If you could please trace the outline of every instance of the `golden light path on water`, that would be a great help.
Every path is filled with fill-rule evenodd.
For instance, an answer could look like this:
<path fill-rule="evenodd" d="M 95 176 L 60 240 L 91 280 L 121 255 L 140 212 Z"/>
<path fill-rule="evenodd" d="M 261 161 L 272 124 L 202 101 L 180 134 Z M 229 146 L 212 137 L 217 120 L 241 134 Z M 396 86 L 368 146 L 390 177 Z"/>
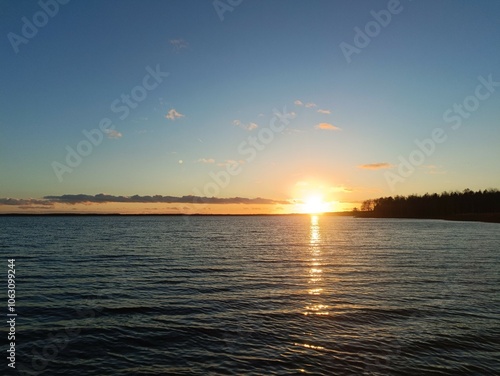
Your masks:
<path fill-rule="evenodd" d="M 309 247 L 310 256 L 309 263 L 310 268 L 309 271 L 309 278 L 308 282 L 309 286 L 308 293 L 311 297 L 310 302 L 306 305 L 304 315 L 327 315 L 329 314 L 327 305 L 322 304 L 323 284 L 324 284 L 322 267 L 323 263 L 322 257 L 320 225 L 318 215 L 311 215 Z"/>

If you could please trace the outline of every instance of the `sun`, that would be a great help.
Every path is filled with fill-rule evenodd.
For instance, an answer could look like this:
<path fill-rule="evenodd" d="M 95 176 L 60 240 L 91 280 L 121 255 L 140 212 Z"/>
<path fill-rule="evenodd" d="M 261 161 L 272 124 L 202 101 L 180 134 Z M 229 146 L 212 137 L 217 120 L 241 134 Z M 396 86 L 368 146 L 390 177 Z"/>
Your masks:
<path fill-rule="evenodd" d="M 322 196 L 318 195 L 311 195 L 306 198 L 301 206 L 302 213 L 313 214 L 318 214 L 326 212 L 330 210 L 330 204 L 324 201 Z"/>

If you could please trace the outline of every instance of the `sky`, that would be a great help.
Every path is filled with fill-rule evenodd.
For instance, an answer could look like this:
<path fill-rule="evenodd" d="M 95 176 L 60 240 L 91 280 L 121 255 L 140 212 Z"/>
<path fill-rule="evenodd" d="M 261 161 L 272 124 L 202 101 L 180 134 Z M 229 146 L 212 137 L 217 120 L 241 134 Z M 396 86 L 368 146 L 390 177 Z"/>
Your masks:
<path fill-rule="evenodd" d="M 500 1 L 418 1 L 242 0 L 144 1 L 52 0 L 28 1 L 0 0 L 0 212 L 244 213 L 281 213 L 350 210 L 369 198 L 470 189 L 500 188 L 500 48 Z"/>

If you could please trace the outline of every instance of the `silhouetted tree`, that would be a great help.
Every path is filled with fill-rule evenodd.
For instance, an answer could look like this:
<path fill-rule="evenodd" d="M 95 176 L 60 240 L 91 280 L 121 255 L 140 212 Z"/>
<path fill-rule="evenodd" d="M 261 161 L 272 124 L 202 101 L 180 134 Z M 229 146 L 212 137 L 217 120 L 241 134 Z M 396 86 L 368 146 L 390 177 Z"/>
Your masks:
<path fill-rule="evenodd" d="M 496 213 L 500 212 L 500 191 L 496 189 L 480 190 L 476 192 L 466 188 L 463 192 L 444 192 L 440 194 L 411 195 L 407 196 L 385 197 L 367 200 L 362 203 L 361 211 L 371 211 L 375 216 L 386 217 L 438 218 L 440 217 L 458 214 L 481 213 Z"/>

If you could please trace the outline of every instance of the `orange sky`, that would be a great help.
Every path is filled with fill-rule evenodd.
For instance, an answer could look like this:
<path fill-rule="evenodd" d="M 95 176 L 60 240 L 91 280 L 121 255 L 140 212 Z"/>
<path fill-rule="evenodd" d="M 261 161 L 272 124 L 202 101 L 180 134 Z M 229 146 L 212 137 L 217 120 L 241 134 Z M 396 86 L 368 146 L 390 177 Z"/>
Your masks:
<path fill-rule="evenodd" d="M 0 213 L 110 213 L 133 214 L 174 214 L 178 213 L 187 214 L 282 214 L 308 212 L 308 207 L 300 203 L 287 205 L 277 204 L 260 205 L 254 204 L 177 204 L 155 203 L 106 203 L 78 204 L 66 204 L 56 203 L 51 206 L 28 206 L 24 209 L 20 206 L 0 206 Z M 327 203 L 322 207 L 328 211 L 338 211 L 351 210 L 354 204 L 333 202 L 332 204 Z"/>

